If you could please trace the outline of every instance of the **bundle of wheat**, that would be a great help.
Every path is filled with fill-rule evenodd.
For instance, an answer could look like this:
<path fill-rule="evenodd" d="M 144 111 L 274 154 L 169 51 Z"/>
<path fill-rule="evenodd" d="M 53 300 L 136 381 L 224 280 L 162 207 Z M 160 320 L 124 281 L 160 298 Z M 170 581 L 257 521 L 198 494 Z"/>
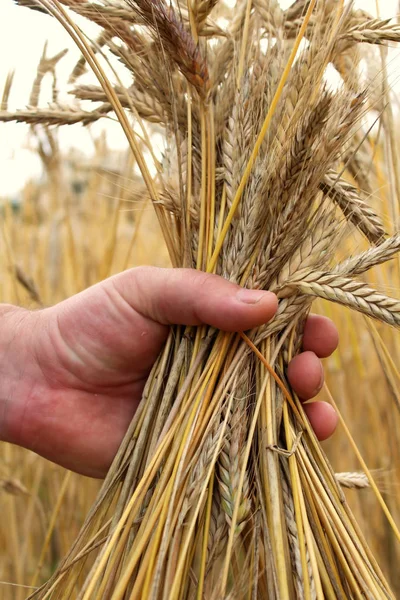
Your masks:
<path fill-rule="evenodd" d="M 386 239 L 381 220 L 355 188 L 342 178 L 347 169 L 359 183 L 364 175 L 356 156 L 366 134 L 363 127 L 366 113 L 381 106 L 370 102 L 370 86 L 362 85 L 359 45 L 400 41 L 400 26 L 372 18 L 340 0 L 324 2 L 298 0 L 284 12 L 277 1 L 246 0 L 231 8 L 216 1 L 165 4 L 162 0 L 140 0 L 85 2 L 78 0 L 18 0 L 19 4 L 48 12 L 60 21 L 81 48 L 85 60 L 97 76 L 102 88 L 78 86 L 75 96 L 103 103 L 92 111 L 71 111 L 59 105 L 50 108 L 0 113 L 0 119 L 50 123 L 90 122 L 113 110 L 123 126 L 152 201 L 174 266 L 189 266 L 219 274 L 249 288 L 275 290 L 280 300 L 275 320 L 247 334 L 230 334 L 203 328 L 174 328 L 149 378 L 142 401 L 94 505 L 72 549 L 52 578 L 31 597 L 70 598 L 79 587 L 78 598 L 295 598 L 393 598 L 391 592 L 348 507 L 339 484 L 307 420 L 303 406 L 287 384 L 284 373 L 289 360 L 301 347 L 301 329 L 314 297 L 325 298 L 392 325 L 400 325 L 400 303 L 354 278 L 394 256 L 400 247 L 399 235 Z M 132 74 L 133 86 L 113 88 L 96 58 L 102 44 L 89 45 L 63 4 L 102 27 L 102 40 Z M 350 227 L 355 227 L 374 247 L 334 265 L 334 252 Z M 155 158 L 145 120 L 164 128 L 167 147 L 162 165 Z M 400 534 L 365 464 L 365 473 L 400 541 Z M 81 567 L 88 556 L 98 556 L 83 586 L 80 582 Z M 330 87 L 326 74 L 332 66 L 340 76 L 340 85 Z M 141 148 L 144 141 L 157 173 L 152 177 Z M 143 130 L 140 135 L 131 126 L 124 105 Z"/>

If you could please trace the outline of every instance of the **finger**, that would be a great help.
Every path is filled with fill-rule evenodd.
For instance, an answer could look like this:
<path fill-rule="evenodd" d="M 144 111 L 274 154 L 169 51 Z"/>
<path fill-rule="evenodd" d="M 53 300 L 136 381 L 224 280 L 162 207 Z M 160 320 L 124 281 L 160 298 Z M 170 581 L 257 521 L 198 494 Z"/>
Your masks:
<path fill-rule="evenodd" d="M 330 437 L 334 432 L 337 426 L 338 418 L 334 408 L 328 403 L 320 401 L 309 403 L 303 406 L 312 427 L 318 439 L 322 441 Z"/>
<path fill-rule="evenodd" d="M 303 341 L 303 349 L 314 352 L 318 357 L 323 358 L 330 356 L 336 349 L 338 345 L 339 339 L 338 331 L 331 319 L 320 315 L 310 315 L 307 320 L 304 330 Z"/>
<path fill-rule="evenodd" d="M 264 324 L 272 318 L 277 309 L 277 299 L 275 295 L 267 291 L 246 290 L 218 276 L 190 269 L 163 269 L 151 267 L 142 267 L 127 271 L 114 277 L 110 280 L 127 303 L 138 312 L 149 319 L 165 325 L 174 324 L 194 325 L 207 324 L 226 331 L 242 331 Z"/>
<path fill-rule="evenodd" d="M 324 380 L 324 374 L 321 362 L 317 356 L 312 351 L 306 351 L 293 358 L 288 367 L 287 373 L 290 384 L 301 399 L 306 400 L 310 399 L 316 396 L 322 387 Z"/>

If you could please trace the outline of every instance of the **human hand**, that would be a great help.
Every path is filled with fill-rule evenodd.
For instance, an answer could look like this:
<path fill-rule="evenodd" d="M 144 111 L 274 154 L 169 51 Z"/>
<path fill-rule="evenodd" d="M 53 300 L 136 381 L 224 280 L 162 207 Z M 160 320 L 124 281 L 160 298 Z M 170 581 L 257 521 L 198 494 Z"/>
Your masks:
<path fill-rule="evenodd" d="M 167 337 L 170 324 L 197 325 L 204 323 L 226 331 L 243 331 L 265 323 L 273 317 L 277 307 L 277 298 L 269 292 L 243 290 L 219 277 L 192 270 L 142 267 L 116 275 L 53 307 L 33 312 L 8 306 L 0 307 L 0 327 L 3 332 L 0 342 L 0 437 L 4 440 L 30 449 L 56 463 L 88 476 L 103 477 L 111 463 L 140 401 L 146 379 Z M 304 332 L 303 353 L 294 358 L 288 367 L 288 378 L 293 388 L 303 400 L 313 398 L 323 385 L 323 370 L 320 359 L 329 355 L 337 348 L 338 338 L 337 330 L 329 319 L 314 315 L 309 317 Z M 324 439 L 333 433 L 337 420 L 333 407 L 321 401 L 305 405 L 305 410 L 319 439 Z"/>

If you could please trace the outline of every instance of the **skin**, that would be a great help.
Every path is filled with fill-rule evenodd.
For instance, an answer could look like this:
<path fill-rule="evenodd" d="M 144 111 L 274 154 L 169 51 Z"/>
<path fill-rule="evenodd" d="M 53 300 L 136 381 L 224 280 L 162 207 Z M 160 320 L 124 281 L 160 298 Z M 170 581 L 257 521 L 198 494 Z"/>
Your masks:
<path fill-rule="evenodd" d="M 171 324 L 194 325 L 207 324 L 226 331 L 243 331 L 267 322 L 277 311 L 277 299 L 272 293 L 245 290 L 217 276 L 186 269 L 162 269 L 143 267 L 126 271 L 108 279 L 57 305 L 37 311 L 30 311 L 8 305 L 0 305 L 1 338 L 0 343 L 0 439 L 29 449 L 71 470 L 93 477 L 104 477 L 140 401 L 145 381 L 166 339 Z M 303 401 L 315 397 L 323 385 L 323 369 L 320 359 L 328 356 L 337 348 L 338 336 L 336 328 L 329 319 L 314 315 L 309 317 L 304 331 L 304 352 L 293 359 L 288 368 L 288 380 Z M 306 412 L 319 439 L 324 440 L 333 433 L 338 419 L 331 406 L 320 401 L 305 405 Z"/>

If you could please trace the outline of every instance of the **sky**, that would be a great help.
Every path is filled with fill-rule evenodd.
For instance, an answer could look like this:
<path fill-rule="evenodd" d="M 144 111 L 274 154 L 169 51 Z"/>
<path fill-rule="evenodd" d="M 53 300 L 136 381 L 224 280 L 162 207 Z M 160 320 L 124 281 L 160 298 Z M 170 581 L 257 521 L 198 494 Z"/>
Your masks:
<path fill-rule="evenodd" d="M 67 47 L 69 52 L 62 60 L 58 69 L 59 85 L 60 89 L 66 89 L 67 77 L 79 57 L 79 52 L 59 23 L 47 16 L 29 9 L 16 6 L 12 0 L 0 0 L 0 90 L 2 90 L 9 71 L 15 70 L 15 76 L 9 105 L 9 109 L 22 108 L 27 104 L 32 83 L 45 41 L 48 41 L 48 55 L 52 56 Z M 40 173 L 40 165 L 38 157 L 28 149 L 28 138 L 29 128 L 21 124 L 0 124 L 0 196 L 11 196 L 17 193 L 26 181 Z M 61 128 L 60 137 L 63 148 L 76 147 L 90 156 L 93 150 L 93 143 L 89 134 L 80 125 Z M 107 127 L 107 137 L 110 148 L 125 148 L 127 144 L 118 123 L 105 125 L 104 120 L 96 129 Z M 391 17 L 397 13 L 398 0 L 380 0 L 380 12 L 382 17 Z M 359 0 L 355 4 L 376 16 L 376 0 Z M 42 93 L 44 100 L 41 106 L 46 106 L 46 100 L 49 96 L 49 80 Z M 281 5 L 291 5 L 291 0 L 282 0 Z M 94 32 L 87 23 L 85 30 L 90 34 Z M 400 76 L 400 58 L 399 60 L 399 78 Z"/>

